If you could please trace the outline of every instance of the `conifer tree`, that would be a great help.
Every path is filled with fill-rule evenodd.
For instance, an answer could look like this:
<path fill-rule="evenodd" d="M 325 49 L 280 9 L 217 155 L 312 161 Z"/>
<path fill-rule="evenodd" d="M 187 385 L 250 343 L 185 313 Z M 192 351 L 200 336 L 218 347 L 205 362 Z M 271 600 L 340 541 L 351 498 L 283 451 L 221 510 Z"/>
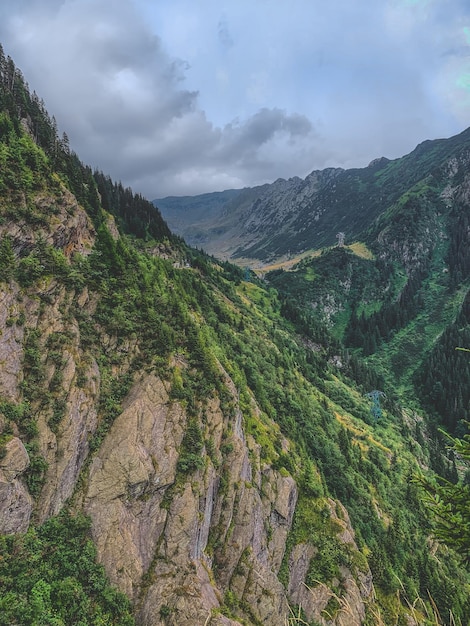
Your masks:
<path fill-rule="evenodd" d="M 456 550 L 466 565 L 470 565 L 470 484 L 466 481 L 449 481 L 441 478 L 437 483 L 421 476 L 419 480 L 424 489 L 424 500 L 432 514 L 434 523 L 434 533 L 437 538 Z M 450 438 L 452 444 L 451 448 L 453 461 L 454 477 L 457 473 L 455 463 L 455 457 L 468 464 L 470 460 L 470 434 L 465 434 L 462 439 Z M 470 352 L 470 350 L 459 347 L 457 351 Z"/>
<path fill-rule="evenodd" d="M 424 489 L 424 500 L 432 515 L 434 526 L 434 533 L 437 538 L 456 550 L 466 565 L 470 565 L 470 484 L 460 481 L 455 484 L 447 480 L 441 479 L 437 482 L 420 476 L 419 481 Z M 457 457 L 466 462 L 470 461 L 470 435 L 465 435 L 462 440 L 452 439 L 452 448 Z"/>

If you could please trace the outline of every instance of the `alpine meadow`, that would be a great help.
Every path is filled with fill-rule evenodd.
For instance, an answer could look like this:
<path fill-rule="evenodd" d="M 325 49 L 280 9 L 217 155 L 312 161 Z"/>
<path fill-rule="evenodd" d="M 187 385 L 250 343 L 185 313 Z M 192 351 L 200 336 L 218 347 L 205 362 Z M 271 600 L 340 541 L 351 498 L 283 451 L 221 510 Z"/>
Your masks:
<path fill-rule="evenodd" d="M 0 626 L 467 626 L 470 622 L 470 168 L 470 129 L 452 138 L 424 142 L 402 159 L 377 159 L 363 169 L 332 168 L 258 187 L 152 202 L 82 162 L 36 92 L 31 93 L 21 72 L 0 47 Z"/>

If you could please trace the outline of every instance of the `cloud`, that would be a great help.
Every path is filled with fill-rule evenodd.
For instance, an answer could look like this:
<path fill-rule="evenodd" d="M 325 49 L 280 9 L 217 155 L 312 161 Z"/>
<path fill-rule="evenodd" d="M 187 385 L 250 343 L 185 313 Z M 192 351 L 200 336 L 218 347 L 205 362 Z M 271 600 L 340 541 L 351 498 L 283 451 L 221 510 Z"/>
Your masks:
<path fill-rule="evenodd" d="M 152 198 L 170 193 L 191 193 L 227 185 L 238 186 L 264 181 L 271 171 L 276 177 L 284 172 L 282 154 L 278 164 L 272 162 L 272 156 L 261 151 L 263 145 L 286 141 L 294 158 L 297 142 L 312 133 L 312 125 L 306 118 L 277 109 L 264 108 L 240 122 L 232 122 L 221 128 L 214 127 L 198 104 L 198 92 L 185 89 L 184 79 L 187 65 L 164 50 L 160 39 L 151 33 L 131 2 L 118 0 L 109 11 L 109 3 L 102 0 L 63 0 L 46 2 L 23 2 L 18 10 L 12 4 L 0 31 L 7 52 L 11 54 L 58 121 L 60 130 L 66 130 L 72 146 L 84 161 L 100 168 Z M 223 46 L 233 45 L 226 22 L 219 22 L 218 33 Z"/>
<path fill-rule="evenodd" d="M 247 149 L 255 149 L 271 141 L 277 134 L 282 133 L 289 135 L 294 142 L 296 137 L 311 133 L 312 126 L 308 119 L 303 116 L 295 115 L 288 116 L 285 112 L 278 109 L 270 109 L 264 108 L 250 118 L 242 125 L 230 124 L 225 127 L 225 142 L 229 147 L 236 152 L 243 151 Z"/>
<path fill-rule="evenodd" d="M 146 0 L 2 0 L 0 7 L 0 41 L 41 97 L 81 158 L 151 198 L 171 194 L 187 194 L 257 184 L 330 166 L 362 166 L 381 154 L 392 158 L 408 151 L 423 139 L 452 134 L 469 119 L 470 95 L 470 11 L 463 0 L 455 0 L 451 7 L 436 0 L 356 0 L 330 0 L 257 1 L 173 0 L 170 4 Z"/>
<path fill-rule="evenodd" d="M 175 188 L 180 193 L 202 193 L 209 190 L 243 186 L 261 184 L 276 178 L 296 175 L 305 162 L 310 163 L 314 156 L 315 134 L 310 122 L 302 116 L 289 115 L 284 111 L 273 109 L 264 109 L 242 122 L 233 122 L 222 129 L 213 127 L 200 111 L 172 121 L 161 144 L 161 150 L 155 151 L 153 138 L 148 144 L 138 143 L 135 151 L 141 154 L 134 161 L 136 165 L 130 172 L 144 188 L 154 185 L 156 170 L 164 188 L 173 194 Z M 138 169 L 137 165 L 145 161 L 142 152 L 146 152 L 151 167 Z"/>
<path fill-rule="evenodd" d="M 222 19 L 218 24 L 218 34 L 220 42 L 224 48 L 228 49 L 234 46 L 234 42 L 230 34 L 228 25 L 226 21 Z"/>

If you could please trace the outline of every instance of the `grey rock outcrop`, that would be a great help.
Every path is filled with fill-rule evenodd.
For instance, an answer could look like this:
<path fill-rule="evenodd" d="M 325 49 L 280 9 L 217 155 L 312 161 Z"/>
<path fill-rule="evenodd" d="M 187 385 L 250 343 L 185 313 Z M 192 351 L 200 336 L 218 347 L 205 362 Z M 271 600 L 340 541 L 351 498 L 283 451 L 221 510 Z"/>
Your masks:
<path fill-rule="evenodd" d="M 0 533 L 7 534 L 19 532 L 25 532 L 28 528 L 33 504 L 32 499 L 21 480 L 21 476 L 28 467 L 30 462 L 28 454 L 22 442 L 16 437 L 12 437 L 4 446 L 4 455 L 0 462 Z"/>

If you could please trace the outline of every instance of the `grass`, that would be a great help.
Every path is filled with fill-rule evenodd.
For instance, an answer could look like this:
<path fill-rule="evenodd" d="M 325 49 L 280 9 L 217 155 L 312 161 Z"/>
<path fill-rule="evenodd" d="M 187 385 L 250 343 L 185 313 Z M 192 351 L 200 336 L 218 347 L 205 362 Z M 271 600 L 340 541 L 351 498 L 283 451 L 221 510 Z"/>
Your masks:
<path fill-rule="evenodd" d="M 295 266 L 301 261 L 305 259 L 319 257 L 326 250 L 331 248 L 323 249 L 312 249 L 292 257 L 286 258 L 281 257 L 276 261 L 267 265 L 261 265 L 258 259 L 235 259 L 233 262 L 242 267 L 247 267 L 252 264 L 256 266 L 252 268 L 257 275 L 261 276 L 269 272 L 281 269 L 288 271 L 295 271 Z M 348 249 L 357 256 L 369 260 L 375 260 L 373 253 L 367 247 L 365 243 L 359 242 L 355 242 L 344 247 Z M 309 280 L 313 280 L 312 276 Z"/>
<path fill-rule="evenodd" d="M 374 254 L 367 248 L 366 244 L 359 242 L 354 242 L 354 243 L 344 246 L 352 251 L 355 255 L 368 260 L 374 260 L 375 258 Z"/>
<path fill-rule="evenodd" d="M 281 269 L 288 271 L 293 269 L 301 260 L 308 258 L 321 256 L 322 250 L 316 250 L 312 249 L 286 259 L 281 257 L 276 261 L 267 265 L 260 265 L 259 260 L 251 260 L 258 264 L 258 267 L 252 268 L 258 275 L 263 275 L 268 272 Z M 233 262 L 243 267 L 250 265 L 249 259 L 235 259 Z"/>
<path fill-rule="evenodd" d="M 450 298 L 445 286 L 431 281 L 425 288 L 424 297 L 426 301 L 424 309 L 427 313 L 421 313 L 403 328 L 397 332 L 389 342 L 380 346 L 375 355 L 368 356 L 369 363 L 374 364 L 383 372 L 389 372 L 389 383 L 393 383 L 396 390 L 405 394 L 412 391 L 411 383 L 414 373 L 419 367 L 446 327 L 452 322 L 463 302 L 467 289 L 463 288 Z"/>
<path fill-rule="evenodd" d="M 461 620 L 454 617 L 450 610 L 449 621 L 443 621 L 435 602 L 429 593 L 429 604 L 427 604 L 419 597 L 412 602 L 407 596 L 402 582 L 399 580 L 400 589 L 399 594 L 408 610 L 407 621 L 410 617 L 413 624 L 425 624 L 428 626 L 462 626 Z M 351 618 L 355 618 L 355 612 L 351 604 L 347 598 L 341 597 L 336 594 L 328 587 L 319 581 L 318 584 L 327 589 L 332 596 L 338 609 L 334 615 L 328 614 L 326 610 L 322 611 L 327 619 L 336 619 L 336 623 L 340 626 L 350 622 Z M 380 607 L 380 601 L 373 586 L 370 599 L 365 601 L 366 609 L 373 620 L 374 626 L 386 626 Z M 284 626 L 312 626 L 312 622 L 304 619 L 301 607 L 293 608 L 289 606 L 289 616 L 285 618 Z M 308 590 L 312 592 L 311 588 L 305 585 Z"/>

